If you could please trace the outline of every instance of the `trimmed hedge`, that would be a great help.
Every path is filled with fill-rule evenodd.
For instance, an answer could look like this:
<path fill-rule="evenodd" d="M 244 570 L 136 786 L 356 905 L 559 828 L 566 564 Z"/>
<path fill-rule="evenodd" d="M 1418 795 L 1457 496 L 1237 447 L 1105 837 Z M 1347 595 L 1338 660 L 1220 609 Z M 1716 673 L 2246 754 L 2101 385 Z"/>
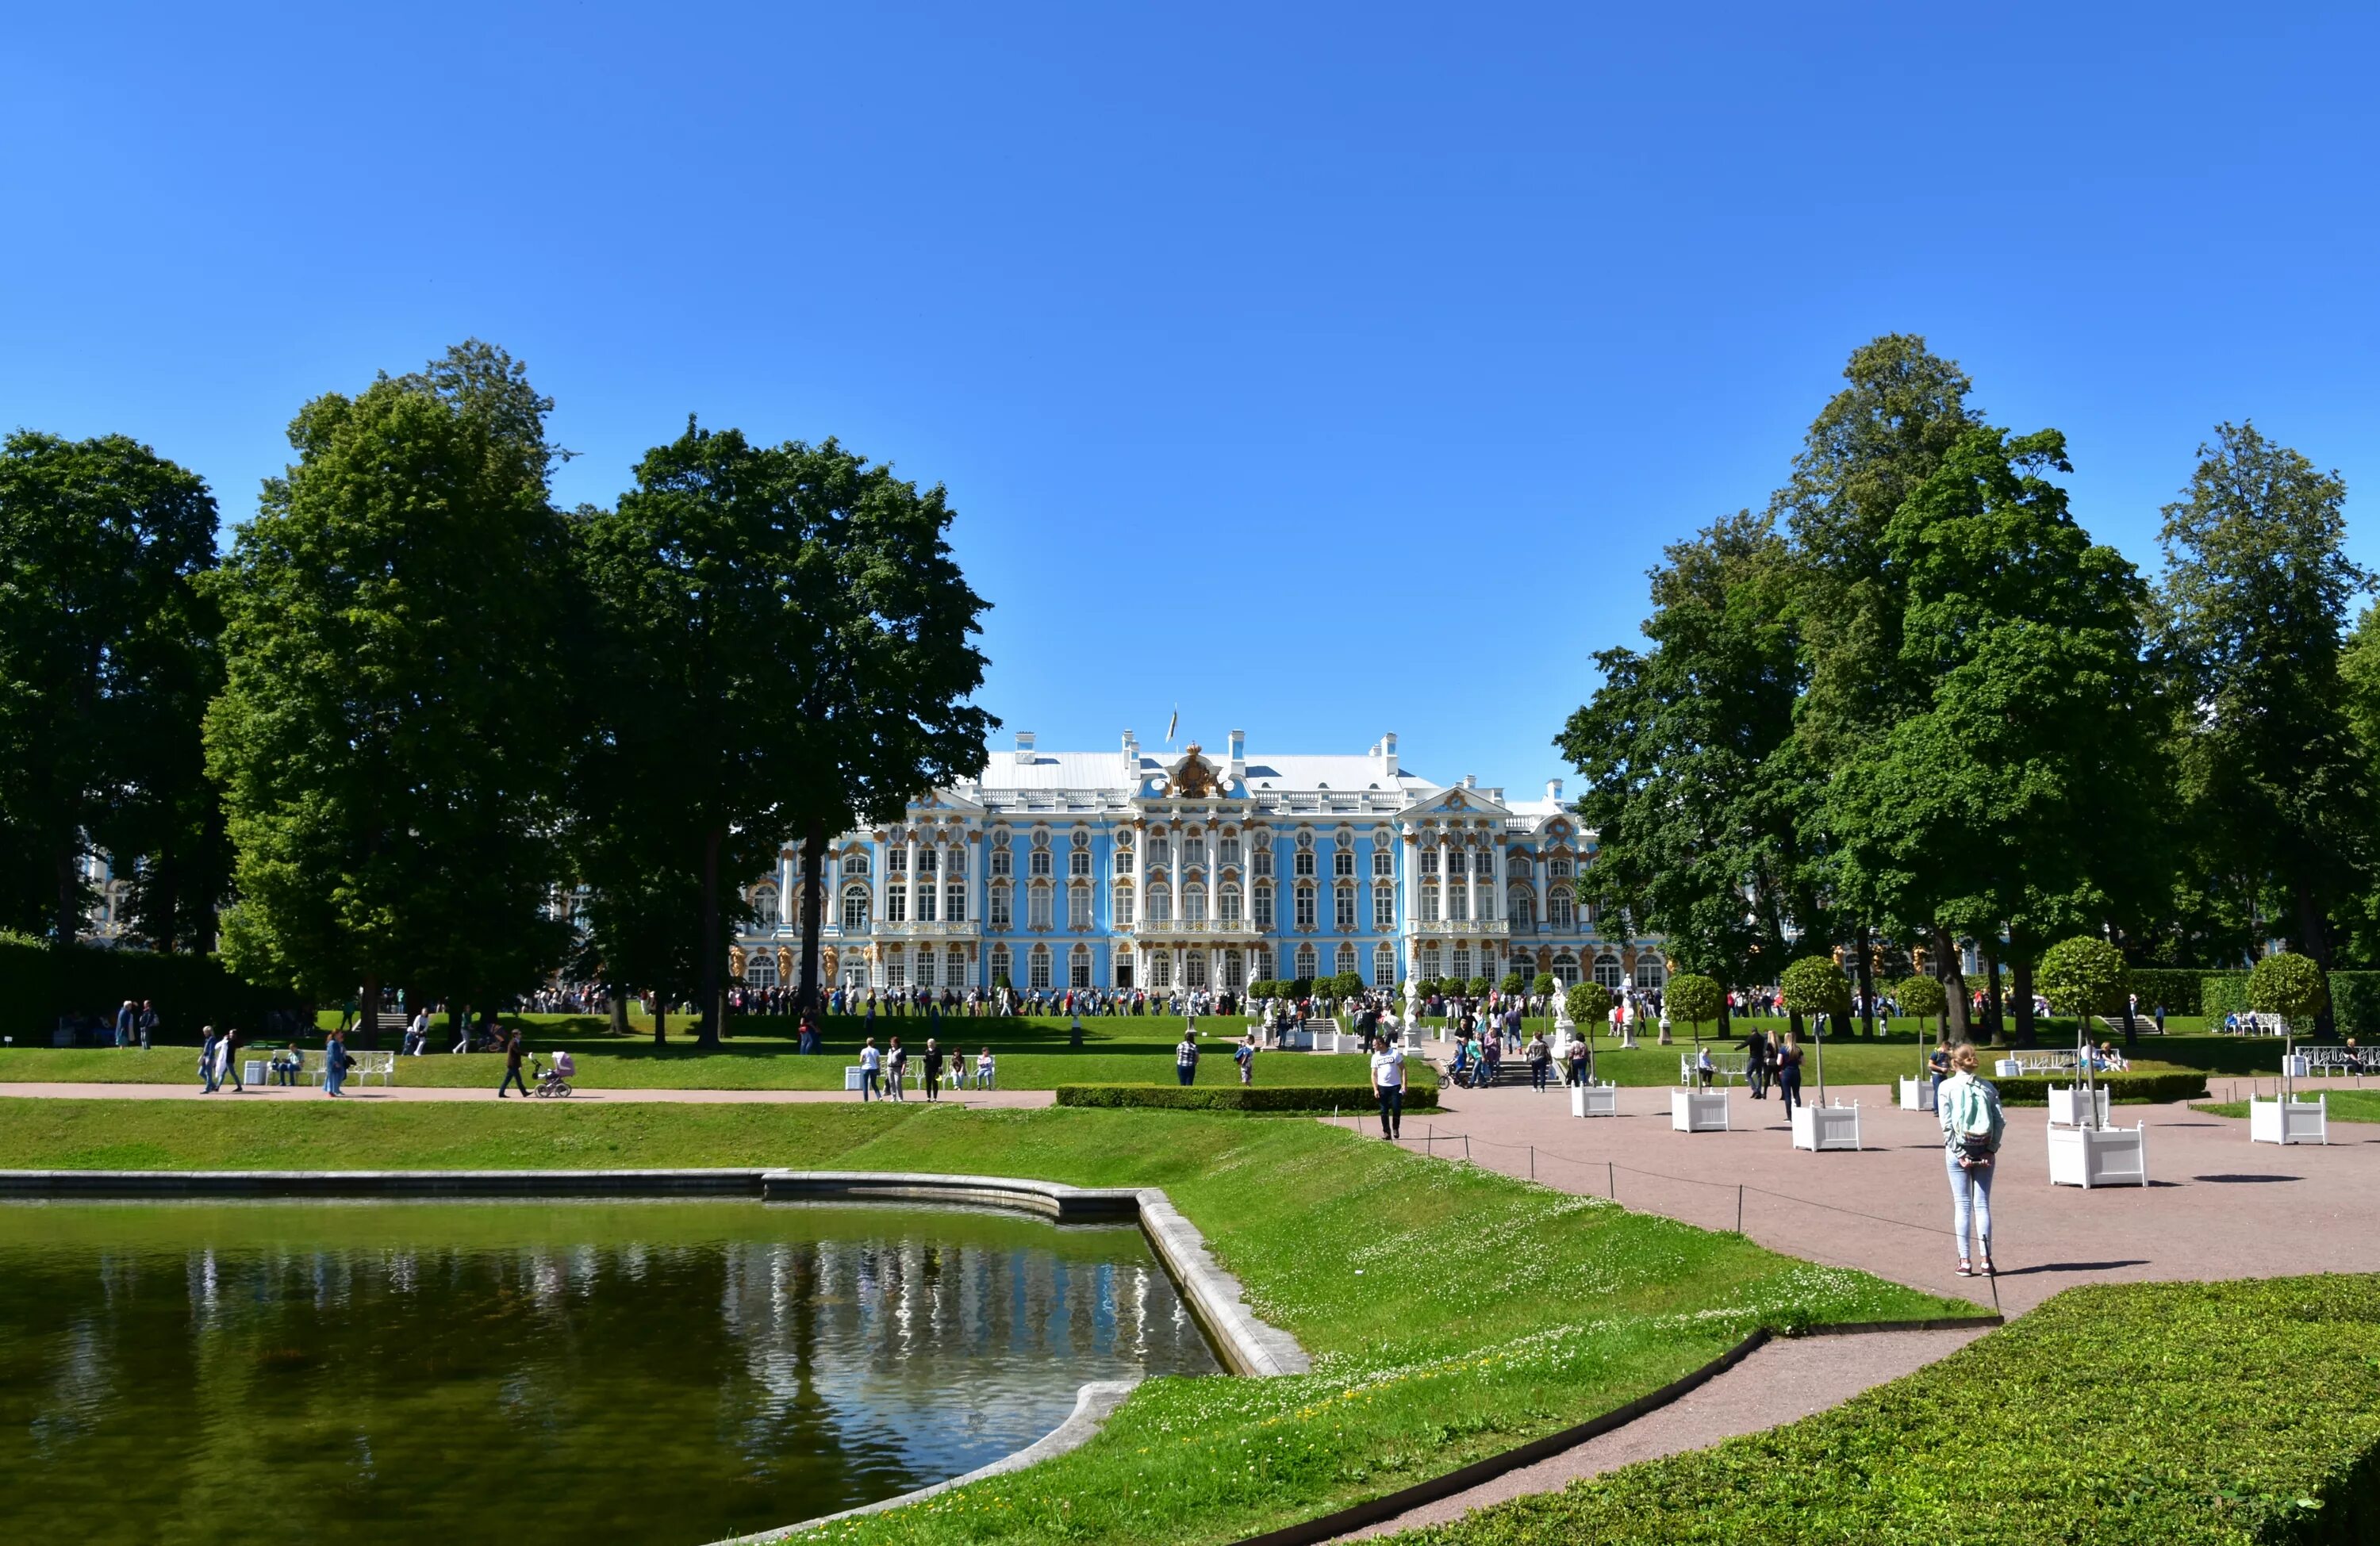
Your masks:
<path fill-rule="evenodd" d="M 2228 972 L 2201 974 L 2200 1012 L 2217 1025 L 2226 1015 L 2248 1012 L 2247 991 L 2248 974 L 2244 972 Z"/>
<path fill-rule="evenodd" d="M 19 1045 L 48 1046 L 61 1015 L 100 1015 L 110 1021 L 123 1000 L 153 1001 L 161 1020 L 159 1040 L 196 1045 L 202 1024 L 233 1024 L 254 1033 L 270 1010 L 297 1009 L 293 996 L 251 986 L 232 974 L 217 958 L 83 945 L 61 948 L 12 938 L 0 941 L 0 1029 Z"/>
<path fill-rule="evenodd" d="M 1057 1087 L 1054 1103 L 1061 1106 L 1232 1112 L 1359 1112 L 1372 1109 L 1368 1088 L 1361 1086 L 1329 1087 L 1253 1085 L 1194 1086 L 1123 1084 L 1075 1084 Z M 1407 1089 L 1406 1111 L 1438 1110 L 1438 1087 L 1415 1083 Z"/>
<path fill-rule="evenodd" d="M 2202 1071 L 2102 1073 L 2095 1081 L 2109 1092 L 2110 1101 L 2117 1104 L 2164 1104 L 2207 1097 L 2207 1075 Z M 1998 1091 L 2004 1106 L 2046 1106 L 2050 1088 L 2073 1085 L 2076 1077 L 2069 1072 L 2051 1075 L 2034 1074 L 1988 1080 Z"/>
<path fill-rule="evenodd" d="M 2203 985 L 2210 974 L 2200 968 L 2134 968 L 2129 973 L 2129 990 L 2138 996 L 2143 1017 L 2151 1016 L 2161 1004 L 2169 1016 L 2195 1016 L 2203 1013 Z"/>
<path fill-rule="evenodd" d="M 2322 1546 L 2380 1539 L 2380 1276 L 2357 1274 L 2204 1284 L 2102 1285 L 2073 1288 L 1937 1363 L 1816 1416 L 1709 1449 L 1624 1467 L 1562 1492 L 1508 1503 L 1398 1540 L 1418 1546 L 1519 1546 L 1523 1543 L 1851 1542 L 2098 1543 L 2102 1546 Z"/>
<path fill-rule="evenodd" d="M 2335 1020 L 2340 1035 L 2365 1038 L 2380 1035 L 2380 971 L 2335 971 L 2327 974 Z M 2227 1014 L 2248 1012 L 2247 991 L 2248 972 L 2199 972 L 2199 1012 L 2217 1026 Z M 2169 1000 L 2167 1006 L 2170 1013 L 2180 1013 Z M 2150 1002 L 2146 991 L 2142 994 L 2143 1004 Z M 2143 973 L 2133 972 L 2136 982 Z"/>

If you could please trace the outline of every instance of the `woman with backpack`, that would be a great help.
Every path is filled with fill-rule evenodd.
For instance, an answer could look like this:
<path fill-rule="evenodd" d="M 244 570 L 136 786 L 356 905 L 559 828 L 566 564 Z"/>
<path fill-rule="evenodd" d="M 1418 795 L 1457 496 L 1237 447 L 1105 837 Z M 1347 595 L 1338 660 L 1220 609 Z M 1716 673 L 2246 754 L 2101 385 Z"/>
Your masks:
<path fill-rule="evenodd" d="M 1975 1076 L 1979 1059 L 1973 1045 L 1960 1045 L 1951 1055 L 1953 1072 L 1937 1090 L 1937 1115 L 1944 1136 L 1946 1167 L 1952 1194 L 1955 1233 L 1959 1253 L 1958 1274 L 1972 1277 L 1976 1270 L 1968 1253 L 1971 1222 L 1982 1274 L 1988 1276 L 1996 1272 L 1991 1258 L 1989 1198 L 1997 1154 L 2006 1128 L 1997 1088 Z"/>

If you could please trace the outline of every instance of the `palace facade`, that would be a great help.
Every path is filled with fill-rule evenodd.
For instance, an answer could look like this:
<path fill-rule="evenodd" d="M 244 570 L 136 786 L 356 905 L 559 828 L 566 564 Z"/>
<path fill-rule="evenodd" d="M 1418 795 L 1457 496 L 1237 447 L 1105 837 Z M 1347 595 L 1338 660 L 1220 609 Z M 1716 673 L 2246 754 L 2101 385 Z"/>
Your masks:
<path fill-rule="evenodd" d="M 974 778 L 913 801 L 900 823 L 842 834 L 827 853 L 821 980 L 848 986 L 972 988 L 1238 991 L 1253 981 L 1354 973 L 1381 988 L 1405 978 L 1536 976 L 1659 988 L 1668 972 L 1659 948 L 1580 901 L 1573 888 L 1595 846 L 1551 779 L 1541 799 L 1513 800 L 1468 778 L 1444 784 L 1402 769 L 1393 733 L 1360 755 L 1249 755 L 1237 730 L 1219 757 L 1194 743 L 1174 755 L 1146 753 L 1127 730 L 1116 752 L 1042 752 L 1027 731 Z M 774 872 L 747 888 L 757 919 L 735 944 L 734 968 L 747 986 L 790 985 L 798 971 L 800 853 L 788 845 Z"/>

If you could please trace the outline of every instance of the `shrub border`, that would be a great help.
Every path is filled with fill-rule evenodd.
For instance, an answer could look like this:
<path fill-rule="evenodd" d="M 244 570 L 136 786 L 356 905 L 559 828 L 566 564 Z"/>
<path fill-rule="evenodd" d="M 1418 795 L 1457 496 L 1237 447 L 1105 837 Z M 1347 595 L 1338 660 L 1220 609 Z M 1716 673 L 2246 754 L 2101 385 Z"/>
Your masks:
<path fill-rule="evenodd" d="M 1113 1083 L 1059 1084 L 1054 1090 L 1054 1105 L 1068 1107 L 1264 1114 L 1268 1113 L 1311 1114 L 1340 1110 L 1359 1114 L 1375 1109 L 1366 1086 L 1190 1086 Z M 1405 1112 L 1439 1112 L 1438 1086 L 1413 1085 L 1408 1088 Z"/>
<path fill-rule="evenodd" d="M 2111 1104 L 2168 1104 L 2208 1098 L 2207 1074 L 2196 1070 L 2106 1073 L 2096 1077 L 2098 1085 L 2107 1091 Z M 2071 1072 L 2020 1075 L 1988 1080 L 1998 1091 L 2004 1106 L 2046 1106 L 2051 1087 L 2075 1084 L 2079 1077 Z"/>

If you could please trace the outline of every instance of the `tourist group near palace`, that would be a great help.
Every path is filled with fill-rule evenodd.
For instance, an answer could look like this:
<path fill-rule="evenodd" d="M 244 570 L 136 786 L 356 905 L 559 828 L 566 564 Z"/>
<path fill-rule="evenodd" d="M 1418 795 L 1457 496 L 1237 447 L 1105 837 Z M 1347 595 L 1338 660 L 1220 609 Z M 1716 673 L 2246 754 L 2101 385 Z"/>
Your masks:
<path fill-rule="evenodd" d="M 1595 846 L 1551 779 L 1541 800 L 1514 801 L 1468 777 L 1447 786 L 1400 770 L 1394 734 L 1359 755 L 1246 755 L 1244 732 L 1232 731 L 1220 758 L 1193 743 L 1178 755 L 1149 755 L 1127 731 L 1117 753 L 1043 753 L 1027 731 L 974 778 L 912 802 L 902 824 L 847 832 L 827 845 L 821 980 L 847 987 L 990 989 L 1239 990 L 1253 981 L 1354 974 L 1376 987 L 1409 978 L 1524 976 L 1661 988 L 1669 967 L 1657 941 L 1609 931 L 1572 888 Z M 733 969 L 748 987 L 789 985 L 798 969 L 800 853 L 786 846 L 775 872 L 747 888 L 757 919 L 735 945 Z"/>

